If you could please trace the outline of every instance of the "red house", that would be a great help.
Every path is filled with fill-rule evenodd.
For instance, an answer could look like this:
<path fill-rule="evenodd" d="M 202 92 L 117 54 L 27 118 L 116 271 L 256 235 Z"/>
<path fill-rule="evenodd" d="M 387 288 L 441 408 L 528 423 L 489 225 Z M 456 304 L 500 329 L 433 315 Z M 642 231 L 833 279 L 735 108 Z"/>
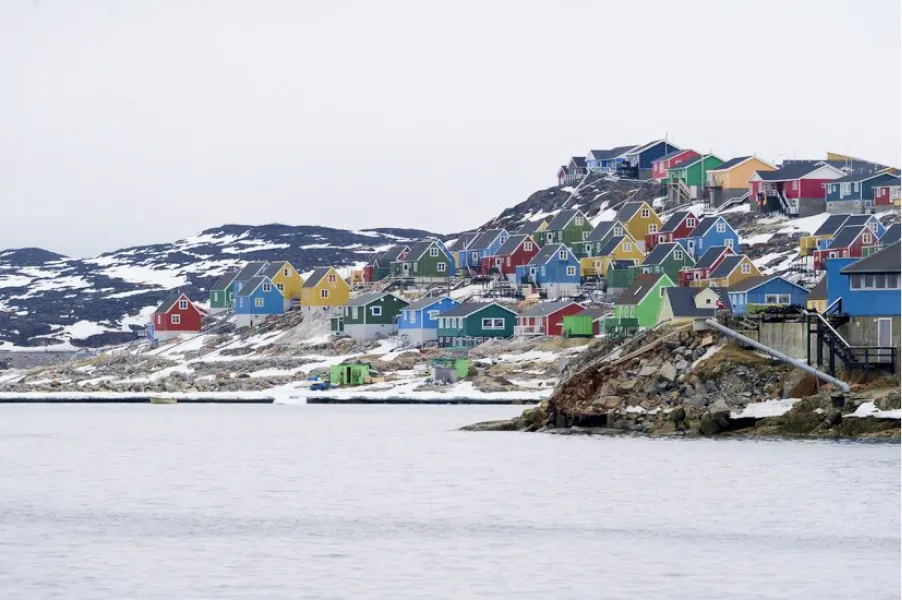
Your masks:
<path fill-rule="evenodd" d="M 540 249 L 530 234 L 516 234 L 509 237 L 494 255 L 483 257 L 481 264 L 481 274 L 486 275 L 493 272 L 503 275 L 511 280 L 515 280 L 516 266 L 527 265 Z"/>
<path fill-rule="evenodd" d="M 698 224 L 698 220 L 694 213 L 687 211 L 677 211 L 670 217 L 658 232 L 647 234 L 645 238 L 645 248 L 646 252 L 650 252 L 658 243 L 670 243 L 686 237 Z"/>
<path fill-rule="evenodd" d="M 708 279 L 710 275 L 721 263 L 726 257 L 734 255 L 734 251 L 729 247 L 725 246 L 713 246 L 704 253 L 694 265 L 696 266 L 679 271 L 679 286 L 686 287 L 692 286 L 694 281 L 703 281 Z"/>
<path fill-rule="evenodd" d="M 676 166 L 684 162 L 700 158 L 700 154 L 690 149 L 685 149 L 672 152 L 652 161 L 652 177 L 657 180 L 662 180 L 668 177 L 668 169 Z"/>
<path fill-rule="evenodd" d="M 845 226 L 840 229 L 825 249 L 813 251 L 815 270 L 821 270 L 826 268 L 826 259 L 831 258 L 861 258 L 863 254 L 863 248 L 877 246 L 878 238 L 871 229 L 865 226 Z"/>
<path fill-rule="evenodd" d="M 524 312 L 520 313 L 517 318 L 517 324 L 514 329 L 515 335 L 527 336 L 536 335 L 563 336 L 563 317 L 583 312 L 583 307 L 574 302 L 540 302 Z"/>
<path fill-rule="evenodd" d="M 206 316 L 206 312 L 199 308 L 184 294 L 179 291 L 174 291 L 169 293 L 151 316 L 151 326 L 153 337 L 159 340 L 170 339 L 184 333 L 196 333 L 201 331 L 203 317 Z"/>
<path fill-rule="evenodd" d="M 902 199 L 902 186 L 898 179 L 894 182 L 886 183 L 882 184 L 878 184 L 873 187 L 875 206 L 889 206 L 895 204 L 899 204 Z"/>
<path fill-rule="evenodd" d="M 788 215 L 805 217 L 826 211 L 826 183 L 844 176 L 845 172 L 822 161 L 800 160 L 782 164 L 780 169 L 773 171 L 756 171 L 749 180 L 750 192 L 750 203 L 753 210 L 759 213 L 782 212 Z"/>

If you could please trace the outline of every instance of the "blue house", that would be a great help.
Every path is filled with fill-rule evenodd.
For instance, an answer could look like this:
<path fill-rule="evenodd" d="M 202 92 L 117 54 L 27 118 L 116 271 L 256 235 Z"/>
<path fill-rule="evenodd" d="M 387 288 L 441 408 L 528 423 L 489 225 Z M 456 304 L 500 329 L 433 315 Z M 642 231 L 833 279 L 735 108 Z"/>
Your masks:
<path fill-rule="evenodd" d="M 650 179 L 652 175 L 652 162 L 659 158 L 680 148 L 664 140 L 657 140 L 632 149 L 625 153 L 623 162 L 617 167 L 617 174 L 622 177 L 633 179 Z"/>
<path fill-rule="evenodd" d="M 727 294 L 734 313 L 743 314 L 748 310 L 749 305 L 760 306 L 785 306 L 794 305 L 805 307 L 808 299 L 809 290 L 778 275 L 751 276 L 726 289 Z"/>
<path fill-rule="evenodd" d="M 880 173 L 853 173 L 831 181 L 825 184 L 827 211 L 833 213 L 865 213 L 874 207 L 875 203 L 874 187 L 881 185 L 899 184 L 901 178 L 887 171 Z"/>
<path fill-rule="evenodd" d="M 882 239 L 888 230 L 875 215 L 869 214 L 857 214 L 851 215 L 841 214 L 837 214 L 829 217 L 821 227 L 815 232 L 814 236 L 820 238 L 816 240 L 816 250 L 826 250 L 833 242 L 834 238 L 838 235 L 840 231 L 847 227 L 853 227 L 864 226 L 870 229 L 877 239 Z"/>
<path fill-rule="evenodd" d="M 271 316 L 283 314 L 284 310 L 284 299 L 281 292 L 269 277 L 261 276 L 256 276 L 247 281 L 235 297 L 235 306 L 236 322 L 239 327 L 246 326 L 251 326 L 261 323 Z"/>
<path fill-rule="evenodd" d="M 247 263 L 238 273 L 235 277 L 232 283 L 233 289 L 233 294 L 236 298 L 240 291 L 248 281 L 255 277 L 262 275 L 264 270 L 270 265 L 267 261 L 253 261 Z"/>
<path fill-rule="evenodd" d="M 563 244 L 546 244 L 526 265 L 516 266 L 516 280 L 523 284 L 531 284 L 543 290 L 548 298 L 556 298 L 574 296 L 578 291 L 580 286 L 579 261 L 573 253 Z"/>
<path fill-rule="evenodd" d="M 709 248 L 717 246 L 725 246 L 737 252 L 739 246 L 739 235 L 722 216 L 703 217 L 693 231 L 687 234 L 685 238 L 678 240 L 689 252 L 693 257 L 702 256 Z"/>
<path fill-rule="evenodd" d="M 472 271 L 480 271 L 483 259 L 494 255 L 507 240 L 509 236 L 508 232 L 503 229 L 491 229 L 480 233 L 472 240 L 465 251 L 461 253 L 461 262 L 459 266 L 462 269 L 468 269 Z"/>
<path fill-rule="evenodd" d="M 398 326 L 398 333 L 407 337 L 413 345 L 418 346 L 430 341 L 437 341 L 438 316 L 458 306 L 459 302 L 447 296 L 441 297 L 426 297 L 412 303 L 401 311 Z"/>
<path fill-rule="evenodd" d="M 626 160 L 625 154 L 635 148 L 637 145 L 627 145 L 604 150 L 591 150 L 586 158 L 586 168 L 590 171 L 606 171 L 611 172 L 616 171 L 617 167 Z"/>

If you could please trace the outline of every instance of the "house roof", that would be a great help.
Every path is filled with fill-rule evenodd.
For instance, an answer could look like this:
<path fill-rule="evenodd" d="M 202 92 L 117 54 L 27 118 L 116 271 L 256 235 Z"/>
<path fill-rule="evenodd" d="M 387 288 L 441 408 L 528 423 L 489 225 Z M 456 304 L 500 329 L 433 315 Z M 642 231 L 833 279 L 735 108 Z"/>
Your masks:
<path fill-rule="evenodd" d="M 868 225 L 869 221 L 870 222 L 877 219 L 872 215 L 868 214 L 857 214 L 853 215 L 849 215 L 845 222 L 843 226 L 856 226 L 860 225 L 863 226 Z"/>
<path fill-rule="evenodd" d="M 271 281 L 267 276 L 255 276 L 248 280 L 238 293 L 237 295 L 241 297 L 250 297 L 257 288 L 265 281 Z"/>
<path fill-rule="evenodd" d="M 602 221 L 597 224 L 594 229 L 590 232 L 585 241 L 599 241 L 607 235 L 620 220 L 614 220 L 612 221 Z"/>
<path fill-rule="evenodd" d="M 517 234 L 531 234 L 536 232 L 546 220 L 544 218 L 533 221 L 528 221 L 524 224 L 518 229 Z"/>
<path fill-rule="evenodd" d="M 669 232 L 674 231 L 685 218 L 692 213 L 689 211 L 677 211 L 670 216 L 659 231 L 660 232 Z"/>
<path fill-rule="evenodd" d="M 685 161 L 673 166 L 668 170 L 681 169 L 685 169 L 690 167 L 709 158 L 713 158 L 719 160 L 723 160 L 715 155 L 711 154 L 707 154 L 705 155 L 701 155 L 695 158 L 690 161 Z"/>
<path fill-rule="evenodd" d="M 574 162 L 577 168 L 584 168 L 586 165 L 586 161 L 585 157 L 581 157 L 573 156 L 575 157 L 571 157 L 571 161 Z"/>
<path fill-rule="evenodd" d="M 647 150 L 660 143 L 666 143 L 666 140 L 662 139 L 658 139 L 641 146 L 638 146 L 627 152 L 624 154 L 629 155 L 639 154 Z M 670 146 L 677 148 L 673 143 L 669 143 Z"/>
<path fill-rule="evenodd" d="M 620 146 L 605 150 L 591 150 L 590 153 L 596 160 L 606 160 L 620 156 L 635 148 L 635 145 L 628 145 L 624 146 Z"/>
<path fill-rule="evenodd" d="M 882 171 L 868 173 L 855 172 L 831 181 L 831 183 L 842 183 L 861 182 L 883 176 L 895 177 L 897 185 L 899 178 L 891 173 Z M 887 185 L 892 184 L 889 181 Z"/>
<path fill-rule="evenodd" d="M 410 303 L 404 310 L 422 310 L 449 298 L 448 296 L 427 296 Z"/>
<path fill-rule="evenodd" d="M 224 290 L 229 288 L 236 278 L 238 274 L 238 270 L 232 270 L 227 272 L 217 279 L 211 287 L 211 291 L 214 290 Z"/>
<path fill-rule="evenodd" d="M 886 231 L 884 235 L 880 240 L 881 245 L 890 245 L 896 243 L 900 241 L 900 231 L 902 228 L 899 223 L 895 223 L 890 226 Z"/>
<path fill-rule="evenodd" d="M 660 273 L 655 274 L 645 274 L 639 275 L 625 291 L 621 294 L 616 303 L 622 305 L 632 305 L 637 304 L 645 297 L 658 281 L 658 280 L 666 274 Z"/>
<path fill-rule="evenodd" d="M 637 213 L 643 207 L 644 202 L 627 202 L 621 206 L 617 213 L 616 219 L 625 223 Z"/>
<path fill-rule="evenodd" d="M 547 230 L 551 231 L 564 229 L 569 222 L 576 216 L 582 212 L 578 209 L 564 209 L 557 214 L 548 225 Z"/>
<path fill-rule="evenodd" d="M 739 255 L 733 255 L 725 257 L 721 263 L 710 273 L 710 278 L 720 278 L 729 276 L 732 271 L 747 257 L 743 254 Z"/>
<path fill-rule="evenodd" d="M 456 250 L 463 250 L 467 249 L 470 243 L 478 236 L 478 232 L 468 232 L 460 235 L 455 242 L 453 246 Z"/>
<path fill-rule="evenodd" d="M 447 312 L 441 314 L 442 317 L 466 317 L 492 305 L 497 306 L 515 315 L 517 314 L 516 311 L 495 302 L 486 303 L 478 302 L 465 302 Z"/>
<path fill-rule="evenodd" d="M 844 274 L 861 273 L 900 273 L 900 243 L 897 242 L 870 255 L 856 262 L 841 269 L 840 273 Z"/>
<path fill-rule="evenodd" d="M 745 279 L 727 288 L 729 292 L 746 292 L 772 280 L 780 278 L 778 275 L 761 275 L 759 276 L 753 276 Z"/>
<path fill-rule="evenodd" d="M 495 256 L 505 256 L 513 254 L 524 240 L 528 239 L 532 240 L 531 236 L 524 234 L 516 234 L 509 237 L 496 253 Z"/>
<path fill-rule="evenodd" d="M 409 245 L 405 244 L 392 245 L 388 250 L 387 250 L 378 256 L 379 262 L 388 263 L 395 262 L 405 249 L 409 249 Z"/>
<path fill-rule="evenodd" d="M 725 246 L 713 246 L 708 249 L 699 259 L 695 264 L 695 268 L 710 268 L 723 253 L 728 248 Z"/>
<path fill-rule="evenodd" d="M 784 163 L 781 168 L 774 171 L 756 171 L 756 174 L 764 181 L 787 181 L 799 179 L 825 165 L 830 166 L 824 161 L 811 162 L 805 161 L 793 162 L 788 164 Z"/>
<path fill-rule="evenodd" d="M 439 251 L 442 252 L 442 247 L 435 239 L 428 239 L 426 240 L 422 240 L 414 243 L 404 261 L 405 262 L 413 262 L 419 260 L 434 243 L 439 247 Z"/>
<path fill-rule="evenodd" d="M 581 312 L 576 314 L 576 316 L 582 315 L 591 317 L 594 320 L 604 316 L 610 312 L 610 309 L 604 307 L 598 306 L 593 305 L 586 308 Z"/>
<path fill-rule="evenodd" d="M 829 244 L 828 249 L 848 248 L 866 228 L 861 225 L 856 225 L 852 226 L 846 225 L 839 230 Z"/>
<path fill-rule="evenodd" d="M 808 298 L 808 300 L 827 300 L 827 278 L 824 274 L 820 279 L 810 291 Z"/>
<path fill-rule="evenodd" d="M 530 317 L 541 317 L 550 315 L 570 305 L 579 305 L 574 302 L 540 302 L 523 312 L 519 313 L 519 316 Z"/>
<path fill-rule="evenodd" d="M 661 162 L 665 161 L 670 160 L 684 153 L 693 151 L 689 149 L 683 149 L 681 150 L 675 150 L 668 153 L 660 157 L 653 160 L 652 162 Z"/>
<path fill-rule="evenodd" d="M 406 304 L 410 304 L 407 301 L 389 292 L 374 292 L 372 293 L 364 294 L 356 297 L 349 300 L 347 306 L 364 306 L 387 296 L 392 296 L 400 300 Z"/>
<path fill-rule="evenodd" d="M 668 243 L 658 243 L 645 258 L 642 265 L 659 265 L 674 249 L 682 249 L 681 245 L 677 243 L 672 242 Z"/>
<path fill-rule="evenodd" d="M 635 266 L 637 263 L 636 259 L 619 259 L 611 261 L 609 268 L 618 269 L 623 269 L 627 268 L 631 266 Z"/>
<path fill-rule="evenodd" d="M 625 237 L 626 236 L 617 236 L 608 240 L 605 244 L 599 251 L 596 256 L 609 256 Z"/>
<path fill-rule="evenodd" d="M 694 317 L 698 318 L 715 317 L 717 308 L 715 307 L 711 308 L 697 308 L 695 304 L 695 296 L 708 288 L 678 287 L 667 287 L 664 292 L 668 298 L 673 316 L 678 317 Z"/>
<path fill-rule="evenodd" d="M 154 312 L 154 314 L 165 314 L 171 309 L 183 294 L 180 290 L 174 290 L 167 293 L 167 294 Z"/>
<path fill-rule="evenodd" d="M 846 214 L 833 214 L 835 215 L 830 215 L 814 233 L 815 236 L 830 235 L 834 235 L 846 222 L 850 215 Z"/>
<path fill-rule="evenodd" d="M 533 265 L 541 265 L 547 263 L 557 255 L 559 251 L 566 250 L 571 256 L 572 254 L 564 244 L 546 244 L 530 261 L 528 264 Z"/>
<path fill-rule="evenodd" d="M 267 264 L 265 261 L 253 261 L 246 264 L 238 273 L 234 279 L 238 281 L 246 281 L 257 275 L 260 270 Z"/>
<path fill-rule="evenodd" d="M 291 265 L 286 261 L 278 261 L 269 264 L 263 272 L 262 275 L 270 278 L 271 279 L 279 274 L 285 267 Z"/>
<path fill-rule="evenodd" d="M 330 271 L 331 267 L 320 267 L 315 269 L 303 284 L 302 287 L 309 288 L 316 287 L 320 281 L 324 278 L 329 271 Z"/>
<path fill-rule="evenodd" d="M 874 187 L 896 187 L 902 185 L 902 178 L 894 174 L 895 178 L 896 179 L 885 182 L 876 184 L 875 183 Z M 891 173 L 883 172 L 885 173 L 880 174 L 893 174 Z"/>
<path fill-rule="evenodd" d="M 490 229 L 480 233 L 468 246 L 466 250 L 487 250 L 497 237 L 502 234 L 505 230 L 501 229 Z"/>
<path fill-rule="evenodd" d="M 724 171 L 730 169 L 751 158 L 754 158 L 751 156 L 741 156 L 732 158 L 724 162 L 720 165 L 714 168 L 708 169 L 708 173 L 715 171 Z"/>
<path fill-rule="evenodd" d="M 709 217 L 704 217 L 699 221 L 697 225 L 691 232 L 687 234 L 687 237 L 698 237 L 703 235 L 720 220 L 724 218 L 720 216 L 707 216 Z"/>

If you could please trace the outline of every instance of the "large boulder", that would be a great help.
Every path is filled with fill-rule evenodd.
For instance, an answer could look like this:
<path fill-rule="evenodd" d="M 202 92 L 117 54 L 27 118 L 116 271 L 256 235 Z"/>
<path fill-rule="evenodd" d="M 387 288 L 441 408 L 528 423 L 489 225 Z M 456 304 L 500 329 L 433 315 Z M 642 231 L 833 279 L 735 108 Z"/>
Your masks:
<path fill-rule="evenodd" d="M 799 369 L 794 369 L 788 375 L 783 383 L 782 398 L 800 398 L 812 395 L 816 393 L 818 385 L 817 378 L 813 375 Z"/>
<path fill-rule="evenodd" d="M 673 364 L 669 362 L 664 362 L 661 366 L 658 372 L 659 376 L 667 381 L 672 382 L 676 379 L 677 371 Z"/>
<path fill-rule="evenodd" d="M 897 391 L 892 391 L 886 395 L 875 400 L 875 406 L 881 410 L 894 410 L 902 408 L 902 402 L 900 402 L 900 393 Z"/>

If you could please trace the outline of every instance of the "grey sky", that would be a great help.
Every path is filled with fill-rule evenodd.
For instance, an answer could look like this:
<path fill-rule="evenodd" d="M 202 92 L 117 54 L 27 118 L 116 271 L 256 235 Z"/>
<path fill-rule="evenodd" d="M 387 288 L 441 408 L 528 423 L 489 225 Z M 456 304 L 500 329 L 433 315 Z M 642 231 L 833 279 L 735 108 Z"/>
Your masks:
<path fill-rule="evenodd" d="M 36 246 L 78 256 L 181 237 L 225 223 L 290 223 L 355 228 L 384 226 L 417 227 L 446 232 L 477 226 L 534 191 L 554 184 L 555 168 L 569 156 L 594 148 L 649 141 L 668 134 L 675 143 L 728 156 L 754 152 L 765 158 L 821 157 L 829 150 L 900 164 L 900 4 L 898 0 L 738 2 L 456 1 L 315 2 L 248 0 L 0 0 L 0 248 Z"/>

